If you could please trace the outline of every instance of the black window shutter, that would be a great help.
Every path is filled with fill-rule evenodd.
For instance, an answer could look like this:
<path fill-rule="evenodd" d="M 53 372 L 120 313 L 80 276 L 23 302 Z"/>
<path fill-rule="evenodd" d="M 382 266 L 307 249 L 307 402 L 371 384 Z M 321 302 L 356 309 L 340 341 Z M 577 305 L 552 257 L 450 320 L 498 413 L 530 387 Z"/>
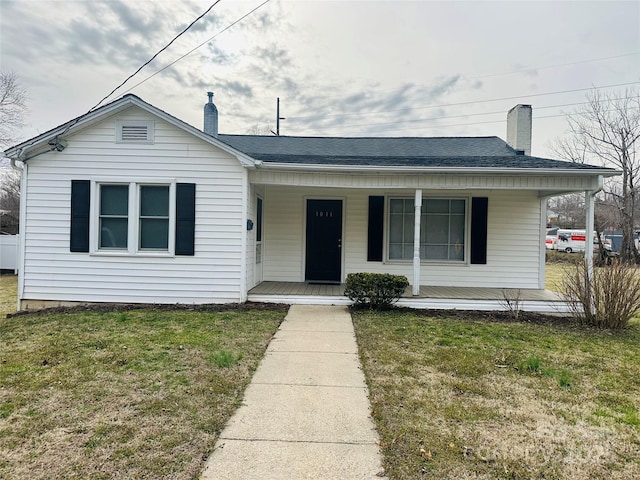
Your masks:
<path fill-rule="evenodd" d="M 471 264 L 487 264 L 487 230 L 488 208 L 488 197 L 472 197 L 471 240 Z"/>
<path fill-rule="evenodd" d="M 70 233 L 70 252 L 89 252 L 89 223 L 90 201 L 90 181 L 86 180 L 72 180 L 71 187 L 71 210 Z"/>
<path fill-rule="evenodd" d="M 189 183 L 178 183 L 176 186 L 176 222 L 175 255 L 187 255 L 194 256 L 195 232 L 195 184 Z"/>
<path fill-rule="evenodd" d="M 384 196 L 369 196 L 368 228 L 367 261 L 382 261 L 383 251 L 383 235 L 384 213 Z"/>

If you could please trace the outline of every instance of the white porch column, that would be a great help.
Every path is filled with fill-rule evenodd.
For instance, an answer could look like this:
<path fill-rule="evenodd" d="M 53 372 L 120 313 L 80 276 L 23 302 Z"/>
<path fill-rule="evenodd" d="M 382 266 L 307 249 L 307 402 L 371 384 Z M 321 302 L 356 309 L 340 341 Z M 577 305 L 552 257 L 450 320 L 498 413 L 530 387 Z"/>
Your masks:
<path fill-rule="evenodd" d="M 593 246 L 594 224 L 594 218 L 595 196 L 594 192 L 590 191 L 585 191 L 586 217 L 585 260 L 587 264 L 589 279 L 591 279 L 593 275 Z"/>
<path fill-rule="evenodd" d="M 421 218 L 422 196 L 422 190 L 417 189 L 415 193 L 415 199 L 414 206 L 415 204 L 414 225 L 414 245 L 413 268 L 413 295 L 418 297 L 420 289 L 420 232 Z"/>
<path fill-rule="evenodd" d="M 548 197 L 541 197 L 540 204 L 540 254 L 538 284 L 538 288 L 544 290 L 545 288 L 546 264 L 546 246 L 545 242 L 546 238 L 547 218 L 547 203 Z"/>

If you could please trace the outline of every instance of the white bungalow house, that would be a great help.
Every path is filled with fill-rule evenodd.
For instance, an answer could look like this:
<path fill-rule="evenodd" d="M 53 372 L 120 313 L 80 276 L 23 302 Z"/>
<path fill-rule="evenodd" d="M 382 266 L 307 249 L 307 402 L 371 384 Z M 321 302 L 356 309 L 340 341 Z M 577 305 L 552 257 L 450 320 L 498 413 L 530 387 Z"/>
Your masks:
<path fill-rule="evenodd" d="M 339 289 L 348 273 L 368 271 L 407 275 L 413 287 L 404 301 L 419 306 L 451 306 L 477 308 L 484 291 L 495 304 L 498 289 L 520 289 L 528 300 L 550 300 L 544 289 L 546 200 L 549 196 L 578 191 L 597 192 L 604 177 L 617 174 L 615 170 L 530 156 L 531 136 L 531 106 L 519 105 L 508 113 L 508 143 L 497 137 L 463 138 L 348 138 L 224 135 L 217 132 L 217 111 L 210 97 L 205 107 L 205 128 L 203 132 L 131 94 L 120 99 L 7 150 L 5 154 L 22 173 L 19 299 L 21 309 L 86 302 L 193 304 L 251 301 L 346 302 Z"/>

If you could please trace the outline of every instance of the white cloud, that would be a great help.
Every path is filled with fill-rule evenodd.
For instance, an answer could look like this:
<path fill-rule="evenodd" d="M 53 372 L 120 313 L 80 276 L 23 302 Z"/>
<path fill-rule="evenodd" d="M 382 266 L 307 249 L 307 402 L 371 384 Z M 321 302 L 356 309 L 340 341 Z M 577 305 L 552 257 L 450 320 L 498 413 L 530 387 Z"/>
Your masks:
<path fill-rule="evenodd" d="M 293 135 L 496 135 L 504 137 L 506 111 L 516 103 L 532 103 L 535 108 L 583 101 L 584 92 L 530 98 L 526 95 L 640 81 L 640 54 L 584 63 L 580 61 L 620 55 L 640 51 L 640 5 L 636 2 L 479 2 L 283 1 L 273 0 L 234 27 L 132 90 L 143 99 L 200 128 L 207 90 L 215 91 L 222 132 L 243 133 L 253 125 L 275 124 L 275 99 L 281 97 L 282 133 Z M 33 136 L 85 112 L 209 6 L 205 1 L 19 1 L 0 0 L 2 69 L 16 72 L 29 92 L 31 117 L 23 136 Z M 262 2 L 255 0 L 221 3 L 127 85 L 128 89 L 208 39 Z M 562 118 L 534 120 L 534 154 L 550 155 L 543 145 L 565 128 Z M 562 108 L 540 110 L 540 117 L 559 113 Z M 473 103 L 516 95 L 518 99 Z M 492 112 L 504 114 L 477 115 Z"/>

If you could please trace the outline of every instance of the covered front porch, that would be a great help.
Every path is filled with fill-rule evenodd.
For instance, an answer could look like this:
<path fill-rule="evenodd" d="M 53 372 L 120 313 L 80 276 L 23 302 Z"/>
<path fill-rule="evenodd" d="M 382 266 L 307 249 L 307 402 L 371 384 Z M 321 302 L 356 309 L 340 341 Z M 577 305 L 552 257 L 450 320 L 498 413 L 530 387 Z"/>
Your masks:
<path fill-rule="evenodd" d="M 568 306 L 559 294 L 548 290 L 536 289 L 509 289 L 472 287 L 420 286 L 418 295 L 413 295 L 411 287 L 407 288 L 404 295 L 397 304 L 399 306 L 424 309 L 494 310 L 509 310 L 506 299 L 510 299 L 514 308 L 517 301 L 519 310 L 552 313 L 564 313 L 569 311 Z M 254 302 L 300 304 L 348 305 L 352 302 L 344 295 L 344 284 L 322 284 L 311 282 L 264 281 L 248 291 L 248 300 Z"/>

